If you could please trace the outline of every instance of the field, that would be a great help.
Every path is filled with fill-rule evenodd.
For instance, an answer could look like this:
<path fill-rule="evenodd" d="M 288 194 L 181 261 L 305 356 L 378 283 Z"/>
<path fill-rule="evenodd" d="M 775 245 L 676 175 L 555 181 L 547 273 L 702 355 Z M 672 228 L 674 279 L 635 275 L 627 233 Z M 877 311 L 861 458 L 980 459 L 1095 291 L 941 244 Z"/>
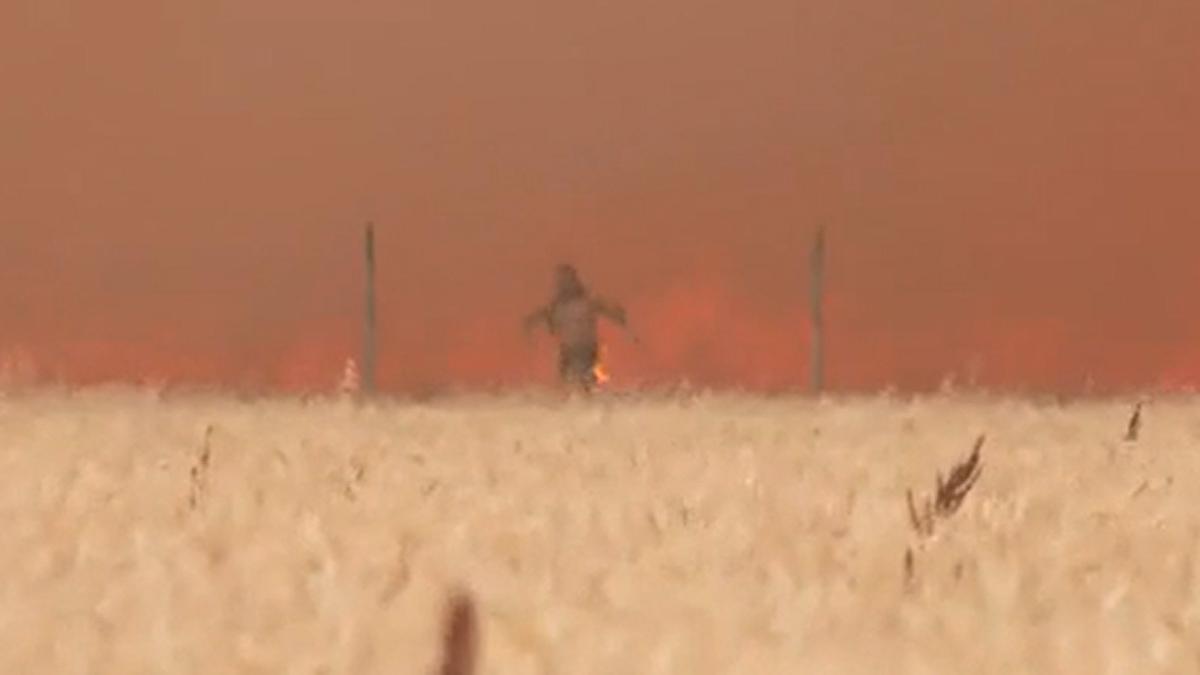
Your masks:
<path fill-rule="evenodd" d="M 454 588 L 468 589 L 478 610 L 479 674 L 1090 673 L 1200 673 L 1200 399 L 1180 397 L 1148 401 L 1140 440 L 1124 441 L 1132 400 L 1044 401 L 982 396 L 775 398 L 714 394 L 562 401 L 545 394 L 362 403 L 339 399 L 255 398 L 117 389 L 12 393 L 0 398 L 0 524 L 0 673 L 415 673 L 435 673 L 440 659 L 443 607 Z M 910 522 L 906 490 L 920 501 L 984 433 L 982 475 L 957 512 L 937 522 L 932 537 L 920 537 Z"/>

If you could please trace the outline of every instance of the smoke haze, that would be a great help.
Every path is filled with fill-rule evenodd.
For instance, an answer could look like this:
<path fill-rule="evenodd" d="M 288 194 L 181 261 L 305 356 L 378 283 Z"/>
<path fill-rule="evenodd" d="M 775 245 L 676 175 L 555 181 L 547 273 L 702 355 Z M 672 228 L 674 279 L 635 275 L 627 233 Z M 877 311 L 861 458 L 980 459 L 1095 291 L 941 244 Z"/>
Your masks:
<path fill-rule="evenodd" d="M 1103 389 L 1200 382 L 1200 324 L 1191 305 L 1200 247 L 1200 85 L 1196 84 L 1198 4 L 1168 0 L 1156 3 L 910 2 L 612 2 L 573 7 L 541 0 L 500 3 L 238 1 L 186 3 L 15 0 L 0 5 L 0 274 L 0 347 L 29 351 L 46 376 L 75 382 L 151 378 L 291 388 L 330 387 L 360 343 L 362 227 L 374 220 L 378 239 L 381 385 L 392 389 L 548 380 L 554 372 L 547 344 L 523 345 L 518 319 L 547 297 L 554 263 L 573 260 L 594 290 L 627 303 L 646 345 L 638 350 L 611 339 L 611 369 L 619 382 L 674 380 L 768 388 L 803 384 L 807 377 L 807 248 L 817 226 L 828 228 L 828 379 L 833 388 L 932 387 L 951 372 L 992 386 Z"/>

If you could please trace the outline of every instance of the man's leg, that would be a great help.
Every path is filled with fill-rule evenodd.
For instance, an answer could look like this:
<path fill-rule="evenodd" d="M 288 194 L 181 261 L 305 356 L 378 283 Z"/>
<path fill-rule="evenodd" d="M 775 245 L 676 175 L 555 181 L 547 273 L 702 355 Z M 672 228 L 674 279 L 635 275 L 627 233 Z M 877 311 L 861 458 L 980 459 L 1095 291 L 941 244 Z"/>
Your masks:
<path fill-rule="evenodd" d="M 596 383 L 594 370 L 598 354 L 598 350 L 595 345 L 576 345 L 569 347 L 565 347 L 560 353 L 560 378 L 567 384 L 581 387 L 586 391 L 593 389 Z"/>

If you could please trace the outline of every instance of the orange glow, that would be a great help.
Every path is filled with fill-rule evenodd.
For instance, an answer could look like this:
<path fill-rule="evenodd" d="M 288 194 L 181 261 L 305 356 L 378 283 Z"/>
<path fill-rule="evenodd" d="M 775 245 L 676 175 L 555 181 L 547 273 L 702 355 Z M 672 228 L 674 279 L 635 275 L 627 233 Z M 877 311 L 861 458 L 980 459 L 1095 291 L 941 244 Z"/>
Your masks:
<path fill-rule="evenodd" d="M 859 391 L 893 386 L 906 390 L 935 390 L 946 380 L 968 387 L 1029 388 L 1057 391 L 1108 390 L 1149 386 L 1182 389 L 1200 383 L 1200 360 L 1188 345 L 1168 350 L 1143 341 L 1124 343 L 1057 319 L 990 317 L 975 324 L 931 322 L 927 331 L 890 326 L 884 331 L 856 297 L 830 294 L 828 334 L 831 354 L 827 365 L 832 389 Z M 687 381 L 694 385 L 771 391 L 805 387 L 808 370 L 808 327 L 801 303 L 782 310 L 736 290 L 714 275 L 683 278 L 678 283 L 625 296 L 632 324 L 642 339 L 639 345 L 620 338 L 618 330 L 601 323 L 602 346 L 595 372 L 597 383 L 605 387 L 637 388 Z M 296 335 L 273 335 L 274 350 L 252 343 L 236 350 L 213 339 L 187 339 L 165 327 L 130 338 L 25 341 L 0 349 L 0 386 L 36 381 L 88 384 L 117 381 L 212 385 L 297 392 L 334 391 L 356 378 L 347 376 L 347 357 L 357 358 L 358 346 L 352 317 L 333 326 L 296 325 Z M 381 332 L 378 383 L 383 391 L 437 391 L 447 387 L 553 385 L 557 380 L 554 340 L 542 339 L 531 349 L 511 327 L 512 316 L 490 307 L 471 320 L 439 329 L 436 338 L 423 343 L 416 331 L 402 325 Z M 937 330 L 938 341 L 928 339 L 930 330 Z M 619 364 L 620 378 L 614 378 L 613 364 Z M 1200 332 L 1186 328 L 1181 338 Z"/>
<path fill-rule="evenodd" d="M 1068 13 L 1055 3 L 916 3 L 759 2 L 479 3 L 466 22 L 454 3 L 289 3 L 279 0 L 173 3 L 60 1 L 0 3 L 5 99 L 0 115 L 0 382 L 160 381 L 292 391 L 335 390 L 349 355 L 362 367 L 362 225 L 375 222 L 378 266 L 378 388 L 393 392 L 556 383 L 553 340 L 524 345 L 518 320 L 546 297 L 554 264 L 574 262 L 589 288 L 626 306 L 640 346 L 610 335 L 597 377 L 610 389 L 676 383 L 761 390 L 803 388 L 808 380 L 807 254 L 815 226 L 829 232 L 826 295 L 826 374 L 830 390 L 936 389 L 944 379 L 987 387 L 1062 390 L 1200 386 L 1200 319 L 1194 309 L 1199 222 L 1200 88 L 1194 83 L 1200 3 L 1079 3 Z"/>
<path fill-rule="evenodd" d="M 599 356 L 596 363 L 593 368 L 593 373 L 596 383 L 601 386 L 606 384 L 610 381 L 611 377 L 607 371 L 605 364 L 606 347 L 601 344 L 599 351 Z"/>

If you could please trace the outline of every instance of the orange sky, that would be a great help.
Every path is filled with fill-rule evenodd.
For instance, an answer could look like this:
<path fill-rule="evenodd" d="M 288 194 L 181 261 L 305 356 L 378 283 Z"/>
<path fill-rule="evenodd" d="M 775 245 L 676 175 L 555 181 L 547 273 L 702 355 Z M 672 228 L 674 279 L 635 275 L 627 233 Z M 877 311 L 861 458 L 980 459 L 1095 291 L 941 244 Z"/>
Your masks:
<path fill-rule="evenodd" d="M 612 371 L 625 383 L 678 379 L 767 389 L 806 382 L 806 247 L 817 224 L 829 227 L 829 380 L 838 388 L 931 388 L 950 372 L 994 386 L 1066 390 L 1200 383 L 1200 322 L 1189 303 L 1200 282 L 1200 99 L 1199 3 L 1169 0 L 1154 3 L 855 1 L 719 3 L 708 0 L 476 3 L 225 0 L 191 3 L 9 0 L 0 10 L 0 348 L 28 350 L 46 376 L 78 382 L 148 377 L 291 388 L 329 386 L 358 344 L 361 227 L 370 218 L 379 228 L 382 383 L 392 389 L 548 380 L 553 370 L 548 344 L 524 348 L 516 319 L 545 297 L 553 263 L 573 259 L 596 289 L 628 303 L 647 343 L 640 351 L 614 342 Z"/>

